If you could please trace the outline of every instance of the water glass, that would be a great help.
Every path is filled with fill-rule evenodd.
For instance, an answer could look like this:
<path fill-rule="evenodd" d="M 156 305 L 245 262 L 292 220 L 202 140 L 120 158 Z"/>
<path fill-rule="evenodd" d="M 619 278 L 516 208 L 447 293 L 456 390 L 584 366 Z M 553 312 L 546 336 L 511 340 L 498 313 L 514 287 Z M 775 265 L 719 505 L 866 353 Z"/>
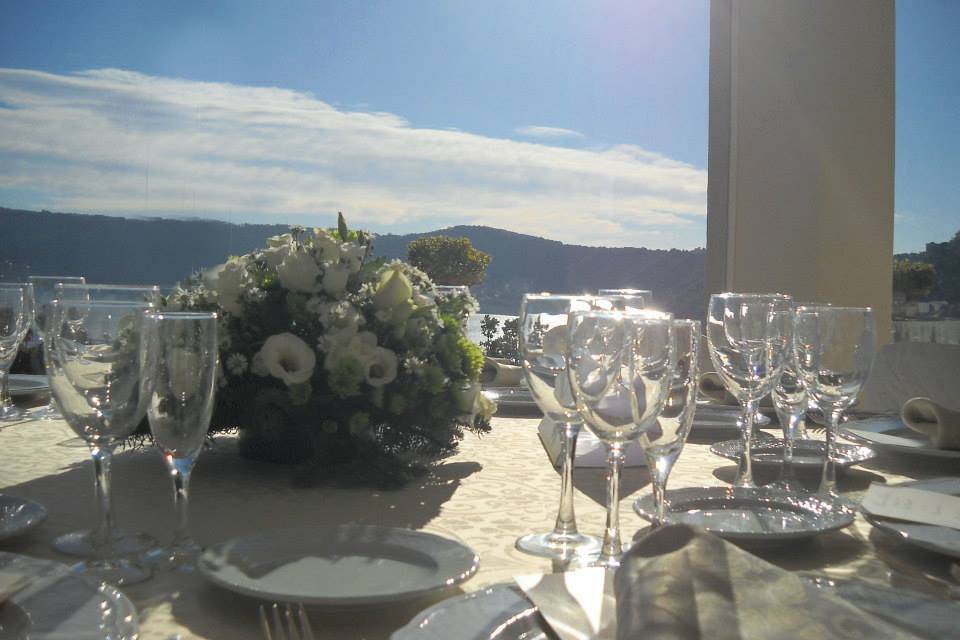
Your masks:
<path fill-rule="evenodd" d="M 652 303 L 653 299 L 651 290 L 634 289 L 627 288 L 623 289 L 599 289 L 598 296 L 602 298 L 625 296 L 629 296 L 634 300 L 642 300 L 642 304 L 630 305 L 642 308 L 649 307 Z"/>
<path fill-rule="evenodd" d="M 809 305 L 799 307 L 795 314 L 794 346 L 797 369 L 803 385 L 827 420 L 825 459 L 819 491 L 821 495 L 837 497 L 834 453 L 836 432 L 842 413 L 854 403 L 869 373 L 875 351 L 875 323 L 872 308 Z"/>
<path fill-rule="evenodd" d="M 9 372 L 32 320 L 32 309 L 33 299 L 30 285 L 21 283 L 0 283 L 0 422 L 22 420 L 25 413 L 11 402 L 8 389 L 9 381 Z"/>
<path fill-rule="evenodd" d="M 218 362 L 217 317 L 214 313 L 163 312 L 154 314 L 146 320 L 141 342 L 142 357 L 144 368 L 141 380 L 141 394 L 147 402 L 147 414 L 153 439 L 162 454 L 173 482 L 177 522 L 174 538 L 169 547 L 150 554 L 172 568 L 192 570 L 201 549 L 188 534 L 188 495 L 190 476 L 204 442 L 212 415 Z"/>
<path fill-rule="evenodd" d="M 51 304 L 47 322 L 44 347 L 45 362 L 52 392 L 67 423 L 88 444 L 94 468 L 96 501 L 100 523 L 93 536 L 94 559 L 79 565 L 78 571 L 117 585 L 139 582 L 151 576 L 149 570 L 120 556 L 115 546 L 110 471 L 113 452 L 116 446 L 131 434 L 145 415 L 146 405 L 140 391 L 142 364 L 139 346 L 144 320 L 151 309 L 150 305 L 139 303 L 55 302 Z"/>
<path fill-rule="evenodd" d="M 33 329 L 41 343 L 45 338 L 44 334 L 51 302 L 56 298 L 56 286 L 62 283 L 84 284 L 85 278 L 78 276 L 30 276 L 29 281 L 33 287 L 34 301 L 34 314 Z M 63 419 L 52 395 L 47 405 L 30 411 L 30 418 L 38 420 L 56 420 Z"/>
<path fill-rule="evenodd" d="M 754 294 L 725 293 L 711 295 L 708 309 L 707 336 L 711 361 L 726 387 L 742 406 L 740 422 L 742 451 L 735 486 L 755 488 L 751 462 L 754 422 L 760 400 L 773 389 L 780 377 L 788 354 L 793 309 L 791 299 L 781 294 Z"/>
<path fill-rule="evenodd" d="M 696 401 L 698 389 L 698 354 L 701 326 L 699 321 L 685 319 L 675 319 L 672 325 L 673 329 L 674 371 L 668 394 L 662 411 L 656 423 L 640 435 L 640 443 L 645 453 L 656 505 L 656 525 L 663 524 L 666 506 L 665 493 L 669 475 L 682 450 L 691 430 L 696 410 Z"/>
<path fill-rule="evenodd" d="M 670 390 L 674 362 L 671 315 L 650 313 L 644 315 L 605 311 L 583 311 L 570 313 L 569 326 L 568 371 L 578 410 L 586 426 L 606 446 L 608 467 L 607 484 L 607 515 L 603 543 L 599 555 L 590 565 L 613 569 L 619 566 L 622 548 L 619 524 L 620 477 L 626 445 L 654 427 Z"/>
<path fill-rule="evenodd" d="M 600 548 L 599 539 L 578 532 L 573 501 L 573 466 L 577 436 L 582 424 L 568 379 L 566 358 L 568 313 L 574 311 L 591 309 L 595 299 L 591 296 L 582 296 L 539 294 L 527 294 L 523 297 L 519 319 L 519 347 L 522 369 L 533 399 L 544 414 L 562 428 L 561 484 L 560 501 L 554 529 L 550 532 L 525 535 L 516 541 L 517 549 L 526 553 L 565 560 L 575 555 L 589 554 Z"/>

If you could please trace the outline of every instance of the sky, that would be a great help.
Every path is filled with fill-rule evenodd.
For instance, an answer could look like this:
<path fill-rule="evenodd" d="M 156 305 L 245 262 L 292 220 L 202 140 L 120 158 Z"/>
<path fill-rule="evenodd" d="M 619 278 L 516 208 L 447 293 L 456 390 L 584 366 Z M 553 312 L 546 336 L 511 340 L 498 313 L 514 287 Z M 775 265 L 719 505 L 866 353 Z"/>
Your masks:
<path fill-rule="evenodd" d="M 169 1 L 160 3 L 107 0 L 93 3 L 0 0 L 0 206 L 117 215 L 214 218 L 234 221 L 330 225 L 341 210 L 352 224 L 380 233 L 426 231 L 456 224 L 482 224 L 578 244 L 688 249 L 706 244 L 709 1 L 705 0 L 581 0 L 358 2 Z M 960 32 L 960 4 L 945 0 L 900 0 L 898 7 L 898 118 L 896 250 L 917 250 L 930 240 L 945 240 L 960 227 L 960 198 L 953 187 L 960 172 L 960 134 L 955 124 L 960 83 L 953 34 Z"/>

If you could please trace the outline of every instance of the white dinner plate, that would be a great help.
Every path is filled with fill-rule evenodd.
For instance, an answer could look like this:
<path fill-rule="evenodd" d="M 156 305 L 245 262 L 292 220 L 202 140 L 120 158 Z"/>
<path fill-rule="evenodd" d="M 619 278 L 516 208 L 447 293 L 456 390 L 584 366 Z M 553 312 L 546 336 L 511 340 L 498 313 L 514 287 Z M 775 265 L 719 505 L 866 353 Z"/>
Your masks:
<path fill-rule="evenodd" d="M 341 607 L 364 606 L 410 599 L 457 585 L 475 574 L 480 561 L 475 552 L 461 543 L 432 534 L 407 529 L 360 525 L 270 530 L 234 538 L 210 548 L 201 556 L 199 570 L 214 583 L 229 590 L 264 600 Z"/>
<path fill-rule="evenodd" d="M 942 526 L 905 521 L 874 515 L 862 506 L 860 508 L 866 520 L 875 527 L 912 545 L 960 559 L 960 530 Z M 896 486 L 908 487 L 956 496 L 960 496 L 960 478 L 940 478 L 936 479 L 911 481 L 901 483 Z"/>
<path fill-rule="evenodd" d="M 43 375 L 23 374 L 10 374 L 8 380 L 8 391 L 11 397 L 34 395 L 50 391 L 47 376 Z"/>
<path fill-rule="evenodd" d="M 138 636 L 138 617 L 132 602 L 117 589 L 104 583 L 97 584 L 83 577 L 73 574 L 67 566 L 53 561 L 0 552 L 0 569 L 31 577 L 30 583 L 0 607 L 0 637 L 11 640 L 135 640 Z"/>
<path fill-rule="evenodd" d="M 751 452 L 752 464 L 768 466 L 782 466 L 785 441 L 780 438 L 771 438 L 767 439 L 755 439 Z M 793 449 L 793 464 L 798 467 L 812 467 L 819 468 L 823 466 L 826 443 L 818 440 L 800 439 L 795 441 Z M 876 455 L 874 451 L 865 446 L 836 442 L 833 457 L 836 465 L 844 468 L 873 459 Z M 728 440 L 712 444 L 710 449 L 713 454 L 732 460 L 739 460 L 742 449 L 741 440 Z"/>
<path fill-rule="evenodd" d="M 47 515 L 46 509 L 38 503 L 18 497 L 0 494 L 0 540 L 8 539 L 26 532 L 34 528 L 43 522 Z"/>
<path fill-rule="evenodd" d="M 859 420 L 847 421 L 841 425 L 840 435 L 852 441 L 869 446 L 877 451 L 931 457 L 960 459 L 960 450 L 939 449 L 934 447 L 927 436 L 912 430 L 904 424 L 898 416 L 886 416 Z"/>
<path fill-rule="evenodd" d="M 810 494 L 789 494 L 764 488 L 754 489 L 735 487 L 694 487 L 666 491 L 667 507 L 665 518 L 668 524 L 685 524 L 704 529 L 730 541 L 749 542 L 771 542 L 811 537 L 848 526 L 854 521 L 855 511 L 841 503 Z M 656 511 L 653 496 L 647 495 L 634 502 L 634 510 L 644 519 L 653 521 Z"/>

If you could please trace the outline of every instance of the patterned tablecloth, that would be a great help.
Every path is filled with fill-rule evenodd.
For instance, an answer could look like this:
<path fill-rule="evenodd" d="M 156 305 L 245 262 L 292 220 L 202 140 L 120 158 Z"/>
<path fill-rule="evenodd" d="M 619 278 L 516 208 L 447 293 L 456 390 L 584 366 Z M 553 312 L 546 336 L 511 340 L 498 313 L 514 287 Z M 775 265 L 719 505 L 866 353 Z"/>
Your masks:
<path fill-rule="evenodd" d="M 320 488 L 300 489 L 293 486 L 288 468 L 243 460 L 236 455 L 234 437 L 222 437 L 201 456 L 192 481 L 191 510 L 192 529 L 200 544 L 211 544 L 242 533 L 285 526 L 357 523 L 410 527 L 462 540 L 478 552 L 482 561 L 478 574 L 462 586 L 463 592 L 511 579 L 514 574 L 551 569 L 549 562 L 519 553 L 512 547 L 517 536 L 535 530 L 549 530 L 555 515 L 559 481 L 537 440 L 537 419 L 496 417 L 491 434 L 482 438 L 467 436 L 458 453 L 424 479 L 396 492 Z M 38 501 L 49 509 L 49 519 L 33 533 L 0 544 L 0 550 L 68 561 L 48 546 L 52 537 L 94 523 L 92 473 L 87 451 L 63 422 L 27 422 L 0 427 L 0 491 Z M 259 639 L 256 627 L 256 602 L 208 584 L 198 575 L 166 574 L 124 589 L 140 610 L 143 639 L 194 638 Z M 927 576 L 946 577 L 950 564 L 940 556 L 910 548 L 881 536 L 859 517 L 853 527 L 805 542 L 757 550 L 759 555 L 786 568 L 858 577 L 922 588 L 933 587 Z M 171 487 L 158 452 L 147 449 L 118 453 L 113 468 L 117 519 L 122 527 L 147 531 L 164 541 L 171 535 L 173 518 Z M 311 612 L 315 628 L 320 638 L 385 638 L 433 601 L 429 599 L 362 612 Z M 840 490 L 857 495 L 873 481 L 890 482 L 958 473 L 957 465 L 937 465 L 923 459 L 881 458 L 840 475 Z M 708 441 L 694 435 L 675 468 L 670 487 L 722 485 L 733 479 L 735 464 L 710 454 Z M 599 534 L 603 521 L 604 482 L 602 469 L 580 469 L 576 474 L 578 520 L 582 530 Z M 631 510 L 633 500 L 649 491 L 647 472 L 641 468 L 626 469 L 623 482 L 622 520 L 625 536 L 646 525 Z"/>

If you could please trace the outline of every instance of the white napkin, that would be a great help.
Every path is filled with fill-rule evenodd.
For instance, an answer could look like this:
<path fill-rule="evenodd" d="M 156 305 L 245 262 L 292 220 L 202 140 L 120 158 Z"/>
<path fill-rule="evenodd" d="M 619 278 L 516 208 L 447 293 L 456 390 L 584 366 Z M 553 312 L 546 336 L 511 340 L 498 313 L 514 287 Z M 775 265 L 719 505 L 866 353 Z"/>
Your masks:
<path fill-rule="evenodd" d="M 928 436 L 935 447 L 941 449 L 960 449 L 960 411 L 949 409 L 927 397 L 918 397 L 907 400 L 901 409 L 901 418 L 906 425 L 913 430 Z"/>
<path fill-rule="evenodd" d="M 29 576 L 5 569 L 0 569 L 0 605 L 17 593 L 28 586 L 33 579 Z"/>
<path fill-rule="evenodd" d="M 523 372 L 521 367 L 513 364 L 505 360 L 486 357 L 481 373 L 481 382 L 486 385 L 492 386 L 503 387 L 520 386 L 523 381 Z"/>
<path fill-rule="evenodd" d="M 872 483 L 860 504 L 870 514 L 914 522 L 942 526 L 960 530 L 960 498 L 947 494 L 907 487 L 901 487 Z"/>
<path fill-rule="evenodd" d="M 515 581 L 536 606 L 551 628 L 563 640 L 614 640 L 616 628 L 616 604 L 613 588 L 613 572 L 598 568 L 588 568 L 564 573 L 515 575 Z"/>

